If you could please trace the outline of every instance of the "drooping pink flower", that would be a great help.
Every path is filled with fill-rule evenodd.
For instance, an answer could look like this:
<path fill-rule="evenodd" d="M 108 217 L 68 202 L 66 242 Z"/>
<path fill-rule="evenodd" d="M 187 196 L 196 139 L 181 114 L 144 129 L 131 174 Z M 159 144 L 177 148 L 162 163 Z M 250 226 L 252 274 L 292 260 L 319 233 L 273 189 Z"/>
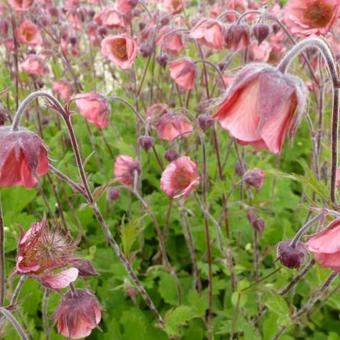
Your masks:
<path fill-rule="evenodd" d="M 277 69 L 265 64 L 249 64 L 242 69 L 236 76 L 226 92 L 226 96 L 218 110 L 214 115 L 224 129 L 228 130 L 231 135 L 241 144 L 249 144 L 259 149 L 264 148 L 269 150 L 274 153 L 280 153 L 284 142 L 287 136 L 292 137 L 303 114 L 306 101 L 307 90 L 302 80 L 294 76 L 282 73 Z"/>
<path fill-rule="evenodd" d="M 41 45 L 42 43 L 42 37 L 39 30 L 38 26 L 29 20 L 24 20 L 21 24 L 16 30 L 16 36 L 19 42 L 30 46 L 34 46 Z"/>
<path fill-rule="evenodd" d="M 190 33 L 190 37 L 197 40 L 201 44 L 213 49 L 220 50 L 224 48 L 224 33 L 223 35 L 224 28 L 222 24 L 218 21 L 213 19 L 202 19 L 191 29 Z"/>
<path fill-rule="evenodd" d="M 327 33 L 339 17 L 340 4 L 338 0 L 289 0 L 284 11 L 285 14 L 284 19 L 291 32 L 298 36 L 303 37 L 313 35 L 323 35 Z"/>
<path fill-rule="evenodd" d="M 336 171 L 336 187 L 339 188 L 340 186 L 340 168 L 337 168 Z"/>
<path fill-rule="evenodd" d="M 16 263 L 16 272 L 21 275 L 26 275 L 36 279 L 44 286 L 53 289 L 61 289 L 66 287 L 77 279 L 78 275 L 78 269 L 70 265 L 73 257 L 72 254 L 75 247 L 74 243 L 60 232 L 57 228 L 50 229 L 47 224 L 47 220 L 32 224 L 28 231 L 23 234 L 18 245 L 18 251 Z"/>
<path fill-rule="evenodd" d="M 93 293 L 86 289 L 76 289 L 74 292 L 70 291 L 65 294 L 57 308 L 54 317 L 57 327 L 58 333 L 67 338 L 76 339 L 84 338 L 90 335 L 93 329 L 100 323 L 101 317 L 101 307 L 97 299 Z"/>
<path fill-rule="evenodd" d="M 190 159 L 190 158 L 186 156 L 182 156 L 168 164 L 168 165 L 163 172 L 161 178 L 161 190 L 166 193 L 170 197 L 175 199 L 182 197 L 186 197 L 195 190 L 199 183 L 199 176 L 197 166 L 197 164 Z"/>
<path fill-rule="evenodd" d="M 176 14 L 181 12 L 184 8 L 184 0 L 163 0 L 163 3 L 166 10 L 171 14 Z"/>
<path fill-rule="evenodd" d="M 137 53 L 137 45 L 134 39 L 129 38 L 127 35 L 123 34 L 121 35 L 109 36 L 104 39 L 101 44 L 101 50 L 102 54 L 116 65 L 122 69 L 127 69 L 131 67 L 136 57 Z"/>
<path fill-rule="evenodd" d="M 73 94 L 73 88 L 69 81 L 63 80 L 57 80 L 59 81 L 54 81 L 53 84 L 52 88 L 55 93 L 56 93 L 58 97 L 62 99 L 63 101 L 68 102 L 71 98 Z"/>
<path fill-rule="evenodd" d="M 78 109 L 82 116 L 88 121 L 93 124 L 99 128 L 106 128 L 109 124 L 109 115 L 110 109 L 107 101 L 105 97 L 93 91 L 87 93 L 79 94 L 75 97 L 75 102 Z"/>
<path fill-rule="evenodd" d="M 113 7 L 105 7 L 101 12 L 97 13 L 94 19 L 97 24 L 105 27 L 110 29 L 125 28 L 127 23 L 123 15 Z"/>
<path fill-rule="evenodd" d="M 128 14 L 135 8 L 139 1 L 140 0 L 117 0 L 116 6 L 118 11 L 122 13 L 123 14 Z"/>
<path fill-rule="evenodd" d="M 170 141 L 170 142 L 174 140 L 179 137 L 192 133 L 193 127 L 189 120 L 185 116 L 181 114 L 169 113 L 164 113 L 159 119 L 156 124 L 156 130 L 158 135 L 160 139 Z"/>
<path fill-rule="evenodd" d="M 39 136 L 25 129 L 13 130 L 9 126 L 0 127 L 0 187 L 5 187 L 22 186 L 30 188 L 37 184 L 39 176 L 45 175 L 48 171 L 48 158 L 46 148 Z"/>
<path fill-rule="evenodd" d="M 177 85 L 186 90 L 191 90 L 193 89 L 195 85 L 196 73 L 197 73 L 195 64 L 191 59 L 187 58 L 182 58 L 173 61 L 169 63 L 170 75 Z"/>
<path fill-rule="evenodd" d="M 132 186 L 134 182 L 135 174 L 140 172 L 140 165 L 138 161 L 129 156 L 125 155 L 119 155 L 116 159 L 114 166 L 114 175 L 117 180 L 121 183 L 127 186 Z"/>
<path fill-rule="evenodd" d="M 48 73 L 48 69 L 46 65 L 46 61 L 41 57 L 37 55 L 30 54 L 20 65 L 20 68 L 29 74 L 33 76 L 42 76 Z"/>
<path fill-rule="evenodd" d="M 156 44 L 161 47 L 162 50 L 168 53 L 175 55 L 179 53 L 184 47 L 183 34 L 168 26 L 163 26 L 165 27 L 162 27 L 158 34 L 157 41 L 156 39 Z"/>
<path fill-rule="evenodd" d="M 34 2 L 34 0 L 10 0 L 8 1 L 10 5 L 14 10 L 19 11 L 25 11 L 29 10 L 32 6 Z"/>
<path fill-rule="evenodd" d="M 168 105 L 163 103 L 156 103 L 147 108 L 146 112 L 146 116 L 150 119 L 158 119 L 162 115 L 168 112 L 169 110 Z"/>
<path fill-rule="evenodd" d="M 311 236 L 306 243 L 307 249 L 314 254 L 316 260 L 321 266 L 332 269 L 340 273 L 340 219 L 336 219 L 327 226 L 326 228 Z"/>
<path fill-rule="evenodd" d="M 234 51 L 238 51 L 243 49 L 249 46 L 250 40 L 250 36 L 249 27 L 245 24 L 231 24 L 225 33 L 225 40 L 226 46 L 230 49 Z"/>

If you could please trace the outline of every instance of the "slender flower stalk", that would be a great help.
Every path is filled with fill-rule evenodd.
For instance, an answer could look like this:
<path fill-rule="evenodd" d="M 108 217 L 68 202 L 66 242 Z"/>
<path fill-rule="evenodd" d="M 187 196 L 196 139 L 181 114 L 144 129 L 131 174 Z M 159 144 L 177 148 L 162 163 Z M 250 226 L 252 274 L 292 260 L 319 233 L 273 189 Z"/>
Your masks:
<path fill-rule="evenodd" d="M 331 172 L 331 183 L 330 196 L 331 202 L 335 205 L 337 205 L 336 200 L 336 176 L 338 144 L 338 120 L 340 103 L 339 102 L 339 90 L 338 85 L 339 81 L 336 63 L 333 55 L 327 44 L 321 38 L 312 38 L 304 39 L 295 45 L 286 55 L 281 61 L 277 67 L 281 72 L 286 73 L 294 58 L 305 50 L 306 48 L 311 47 L 317 48 L 320 52 L 326 63 L 331 78 L 333 89 L 332 119 L 332 124 L 331 141 L 332 149 Z"/>
<path fill-rule="evenodd" d="M 26 332 L 16 319 L 13 314 L 13 313 L 8 310 L 4 307 L 0 307 L 0 312 L 12 325 L 16 331 L 19 336 L 21 340 L 29 340 L 29 337 Z"/>
<path fill-rule="evenodd" d="M 5 252 L 4 245 L 5 247 L 4 240 L 4 235 L 5 237 L 4 230 L 4 224 L 2 208 L 0 202 L 0 306 L 3 306 L 4 302 L 6 285 L 5 263 Z"/>
<path fill-rule="evenodd" d="M 18 109 L 13 120 L 12 129 L 14 130 L 18 129 L 21 117 L 30 103 L 35 99 L 39 97 L 46 97 L 51 103 L 53 108 L 62 116 L 67 127 L 77 166 L 84 190 L 83 195 L 88 202 L 90 207 L 92 208 L 95 216 L 101 227 L 106 239 L 125 269 L 146 303 L 150 310 L 154 312 L 158 319 L 159 323 L 162 328 L 164 327 L 164 321 L 157 309 L 151 298 L 139 280 L 133 269 L 118 244 L 114 239 L 111 232 L 94 199 L 90 188 L 84 167 L 75 133 L 71 122 L 70 115 L 55 97 L 43 91 L 38 91 L 30 94 L 22 103 Z M 66 180 L 67 176 L 61 176 Z"/>

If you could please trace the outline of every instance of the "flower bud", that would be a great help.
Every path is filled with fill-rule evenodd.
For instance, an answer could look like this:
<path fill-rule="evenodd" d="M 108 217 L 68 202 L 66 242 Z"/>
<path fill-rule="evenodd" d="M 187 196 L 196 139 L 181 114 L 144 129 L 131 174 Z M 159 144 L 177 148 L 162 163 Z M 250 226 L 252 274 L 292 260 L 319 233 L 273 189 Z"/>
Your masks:
<path fill-rule="evenodd" d="M 143 43 L 145 44 L 141 44 L 140 48 L 140 52 L 142 56 L 142 57 L 146 58 L 151 56 L 154 50 L 152 46 L 148 43 Z"/>
<path fill-rule="evenodd" d="M 208 129 L 213 125 L 214 121 L 213 117 L 207 114 L 200 114 L 198 117 L 198 122 L 201 129 L 205 131 L 206 130 Z"/>
<path fill-rule="evenodd" d="M 257 40 L 260 45 L 268 36 L 270 32 L 270 29 L 268 25 L 267 24 L 263 24 L 259 23 L 255 25 L 254 26 L 252 30 L 253 34 Z"/>
<path fill-rule="evenodd" d="M 264 182 L 265 174 L 261 169 L 251 169 L 253 170 L 248 170 L 243 176 L 243 180 L 248 186 L 256 188 L 258 190 L 260 190 L 262 187 Z"/>
<path fill-rule="evenodd" d="M 284 240 L 286 241 L 281 241 L 278 245 L 277 250 L 278 256 L 281 263 L 283 265 L 288 268 L 299 268 L 302 264 L 304 260 L 304 258 L 306 254 L 306 250 L 303 244 L 298 242 L 295 246 L 291 245 L 291 240 Z"/>
<path fill-rule="evenodd" d="M 175 160 L 179 157 L 179 154 L 174 150 L 169 149 L 171 150 L 167 150 L 164 156 L 167 161 L 170 162 L 171 162 Z"/>
<path fill-rule="evenodd" d="M 112 187 L 108 189 L 107 194 L 107 199 L 112 202 L 118 200 L 120 196 L 120 192 L 117 188 L 113 187 Z"/>
<path fill-rule="evenodd" d="M 7 20 L 5 19 L 1 19 L 0 22 L 0 34 L 2 38 L 8 37 L 7 36 L 9 28 L 9 25 Z"/>
<path fill-rule="evenodd" d="M 246 170 L 246 167 L 244 162 L 242 161 L 244 160 L 240 160 L 235 163 L 235 167 L 234 169 L 237 176 L 242 177 L 244 174 Z"/>
<path fill-rule="evenodd" d="M 272 26 L 272 30 L 274 34 L 277 34 L 280 30 L 281 28 L 278 24 L 274 23 Z"/>
<path fill-rule="evenodd" d="M 168 56 L 166 54 L 162 54 L 156 57 L 157 64 L 158 63 L 161 67 L 165 68 L 168 62 Z"/>
<path fill-rule="evenodd" d="M 140 136 L 138 139 L 138 143 L 145 151 L 149 151 L 153 146 L 154 144 L 154 139 L 152 137 L 148 136 Z"/>
<path fill-rule="evenodd" d="M 255 230 L 260 233 L 262 233 L 264 229 L 265 225 L 265 224 L 264 220 L 258 218 L 254 209 L 249 209 L 247 213 L 247 218 L 250 223 Z"/>

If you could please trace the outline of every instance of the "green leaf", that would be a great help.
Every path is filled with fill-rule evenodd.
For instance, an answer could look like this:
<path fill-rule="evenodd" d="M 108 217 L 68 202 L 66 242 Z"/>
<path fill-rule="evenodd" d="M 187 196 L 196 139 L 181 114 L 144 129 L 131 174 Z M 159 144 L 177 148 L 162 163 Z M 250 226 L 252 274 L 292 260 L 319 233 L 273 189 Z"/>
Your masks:
<path fill-rule="evenodd" d="M 171 336 L 179 336 L 180 334 L 180 330 L 181 326 L 185 326 L 189 320 L 193 319 L 194 315 L 190 307 L 183 305 L 169 311 L 165 316 L 165 329 L 168 335 Z"/>
<path fill-rule="evenodd" d="M 172 275 L 166 272 L 161 272 L 160 275 L 159 287 L 158 290 L 161 296 L 165 302 L 170 304 L 173 305 L 177 305 L 178 301 L 177 292 L 177 285 L 176 278 Z"/>

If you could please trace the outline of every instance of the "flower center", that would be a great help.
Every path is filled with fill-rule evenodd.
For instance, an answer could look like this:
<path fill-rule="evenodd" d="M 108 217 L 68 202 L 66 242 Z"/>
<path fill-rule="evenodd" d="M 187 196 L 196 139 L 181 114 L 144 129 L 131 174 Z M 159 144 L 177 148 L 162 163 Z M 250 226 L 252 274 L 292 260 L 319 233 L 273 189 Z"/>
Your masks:
<path fill-rule="evenodd" d="M 330 4 L 325 3 L 325 1 L 321 0 L 316 0 L 312 5 L 308 6 L 304 12 L 304 18 L 306 22 L 310 27 L 317 28 L 322 28 L 327 26 L 331 20 L 333 16 L 334 7 Z"/>
<path fill-rule="evenodd" d="M 127 48 L 125 39 L 118 39 L 114 45 L 113 47 L 112 45 L 112 50 L 113 54 L 117 56 L 120 59 L 125 60 L 128 58 L 127 53 Z"/>

